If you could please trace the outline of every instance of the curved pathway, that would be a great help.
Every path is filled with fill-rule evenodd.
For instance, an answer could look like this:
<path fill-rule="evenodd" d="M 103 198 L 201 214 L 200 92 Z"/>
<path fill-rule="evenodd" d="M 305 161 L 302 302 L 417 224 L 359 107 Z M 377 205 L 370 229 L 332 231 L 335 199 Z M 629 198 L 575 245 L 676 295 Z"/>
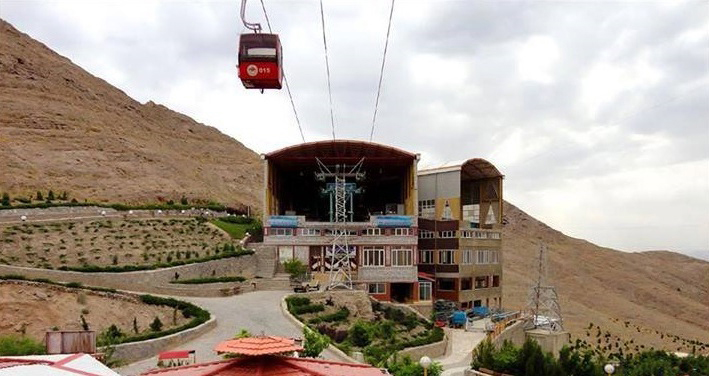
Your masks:
<path fill-rule="evenodd" d="M 179 297 L 179 299 L 189 301 L 209 311 L 218 320 L 215 328 L 199 337 L 174 349 L 164 349 L 167 350 L 195 350 L 197 363 L 222 359 L 213 350 L 214 346 L 221 341 L 232 338 L 243 328 L 248 330 L 255 335 L 261 334 L 288 337 L 298 337 L 302 336 L 301 330 L 285 317 L 280 308 L 281 299 L 291 293 L 287 291 L 258 291 L 249 293 L 227 297 L 213 298 Z M 153 357 L 116 369 L 122 375 L 137 375 L 157 366 L 157 357 Z"/>

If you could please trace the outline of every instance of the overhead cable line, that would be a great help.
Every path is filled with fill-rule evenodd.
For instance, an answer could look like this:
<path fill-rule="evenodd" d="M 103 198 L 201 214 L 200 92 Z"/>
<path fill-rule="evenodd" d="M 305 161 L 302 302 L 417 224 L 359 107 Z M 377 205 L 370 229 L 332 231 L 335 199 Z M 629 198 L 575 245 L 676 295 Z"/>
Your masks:
<path fill-rule="evenodd" d="M 282 73 L 283 75 L 283 80 L 285 84 L 290 101 L 302 141 L 305 143 L 305 140 L 303 130 L 299 118 L 290 88 L 288 82 L 285 71 L 284 69 Z M 268 15 L 265 7 L 264 0 L 260 0 L 260 1 L 266 21 L 269 31 L 272 35 L 272 29 Z"/>
<path fill-rule="evenodd" d="M 391 0 L 391 5 L 389 17 L 386 37 L 380 73 L 374 110 L 369 140 L 371 142 L 373 138 L 378 110 L 378 106 L 380 97 L 382 83 L 388 47 L 393 15 L 394 7 L 395 0 Z"/>
<path fill-rule="evenodd" d="M 333 140 L 336 139 L 334 117 L 331 85 L 328 51 L 326 39 L 325 26 L 323 4 L 322 0 L 320 0 L 320 8 L 322 29 L 322 33 L 324 46 L 327 78 L 328 89 L 330 108 L 330 113 L 332 133 Z"/>

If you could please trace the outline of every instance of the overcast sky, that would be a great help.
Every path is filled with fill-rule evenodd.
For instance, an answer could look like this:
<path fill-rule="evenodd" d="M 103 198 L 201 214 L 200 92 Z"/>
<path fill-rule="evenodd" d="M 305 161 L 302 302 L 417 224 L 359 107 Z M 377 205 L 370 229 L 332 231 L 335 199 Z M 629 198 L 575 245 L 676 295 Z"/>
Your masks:
<path fill-rule="evenodd" d="M 606 246 L 629 251 L 669 249 L 709 259 L 709 1 L 625 2 L 597 1 L 576 2 L 430 1 L 400 0 L 396 2 L 374 141 L 422 153 L 421 168 L 476 157 L 487 158 L 505 174 L 505 199 L 562 232 Z M 153 100 L 215 127 L 260 153 L 301 142 L 287 91 L 249 92 L 240 85 L 235 67 L 238 34 L 245 31 L 239 18 L 239 1 L 32 1 L 0 0 L 0 16 L 94 74 L 101 77 L 141 102 Z M 389 1 L 324 0 L 337 138 L 368 140 L 390 6 Z M 286 72 L 307 141 L 330 139 L 331 135 L 319 1 L 264 0 L 271 23 L 282 39 Z M 264 22 L 259 0 L 248 2 L 248 20 Z"/>

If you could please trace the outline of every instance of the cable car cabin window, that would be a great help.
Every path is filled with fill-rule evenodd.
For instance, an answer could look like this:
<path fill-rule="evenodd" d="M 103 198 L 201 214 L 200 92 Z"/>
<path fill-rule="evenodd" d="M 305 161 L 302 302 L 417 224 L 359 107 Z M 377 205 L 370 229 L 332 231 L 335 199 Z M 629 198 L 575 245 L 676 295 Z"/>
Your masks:
<path fill-rule="evenodd" d="M 259 48 L 249 48 L 247 51 L 247 55 L 250 57 L 271 57 L 275 58 L 277 56 L 277 52 L 276 48 L 257 47 Z"/>

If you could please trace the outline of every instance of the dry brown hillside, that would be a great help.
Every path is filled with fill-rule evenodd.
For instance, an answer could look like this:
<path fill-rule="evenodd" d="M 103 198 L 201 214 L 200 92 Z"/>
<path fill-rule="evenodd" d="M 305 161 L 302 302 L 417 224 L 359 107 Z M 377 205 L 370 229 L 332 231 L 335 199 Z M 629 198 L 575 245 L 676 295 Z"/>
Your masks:
<path fill-rule="evenodd" d="M 584 240 L 569 237 L 536 220 L 513 205 L 505 203 L 505 213 L 508 223 L 504 229 L 504 297 L 506 306 L 524 308 L 527 301 L 527 292 L 536 277 L 535 264 L 540 242 L 548 246 L 549 281 L 557 287 L 567 328 L 575 337 L 586 338 L 586 329 L 590 322 L 615 336 L 651 346 L 676 350 L 682 345 L 672 335 L 709 343 L 709 263 L 704 261 L 670 252 L 627 253 L 597 246 Z M 591 339 L 596 342 L 595 329 L 589 332 Z"/>
<path fill-rule="evenodd" d="M 177 200 L 183 195 L 193 199 L 214 200 L 222 203 L 256 205 L 260 202 L 258 192 L 261 180 L 260 162 L 256 153 L 214 128 L 196 122 L 190 118 L 152 102 L 141 104 L 101 79 L 92 75 L 37 41 L 17 30 L 7 22 L 0 20 L 0 171 L 0 191 L 26 196 L 37 190 L 69 191 L 70 196 L 80 199 L 116 202 L 154 202 L 160 197 Z"/>

